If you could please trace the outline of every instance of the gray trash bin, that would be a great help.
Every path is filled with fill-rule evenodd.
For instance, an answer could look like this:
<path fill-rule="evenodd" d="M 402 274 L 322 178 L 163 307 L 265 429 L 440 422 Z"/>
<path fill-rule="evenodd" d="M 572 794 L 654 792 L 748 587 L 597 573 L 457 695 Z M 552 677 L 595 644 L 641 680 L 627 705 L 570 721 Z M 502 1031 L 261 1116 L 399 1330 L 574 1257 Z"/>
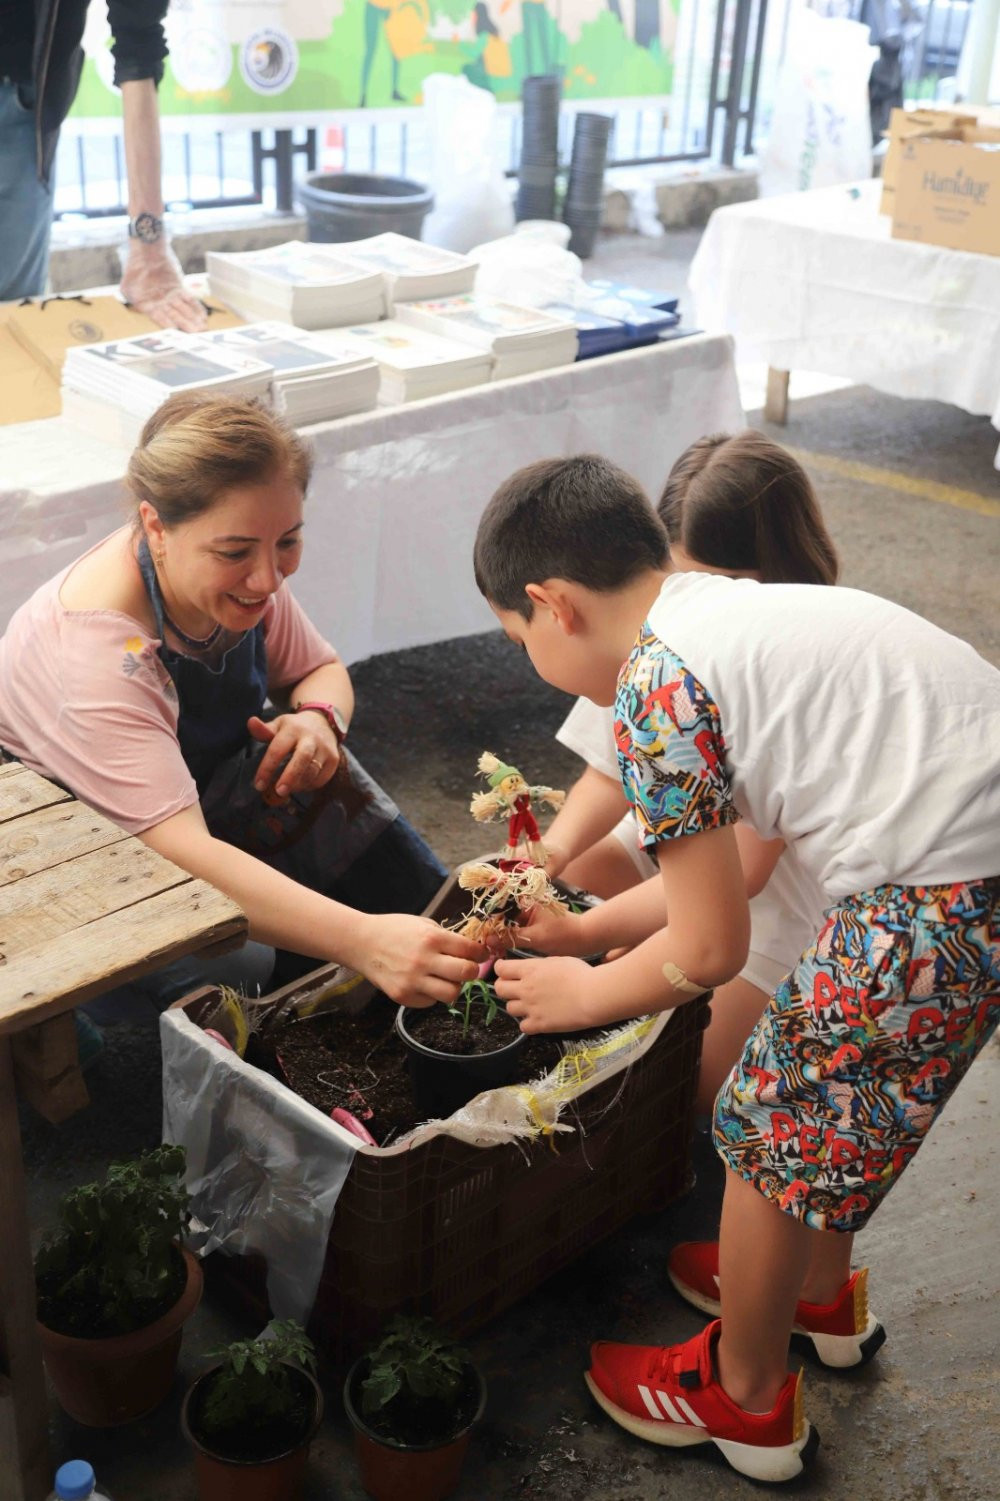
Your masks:
<path fill-rule="evenodd" d="M 408 179 L 369 174 L 333 173 L 309 173 L 297 191 L 307 217 L 309 241 L 326 243 L 352 241 L 391 231 L 417 239 L 421 239 L 423 219 L 433 206 L 433 193 L 421 184 Z"/>

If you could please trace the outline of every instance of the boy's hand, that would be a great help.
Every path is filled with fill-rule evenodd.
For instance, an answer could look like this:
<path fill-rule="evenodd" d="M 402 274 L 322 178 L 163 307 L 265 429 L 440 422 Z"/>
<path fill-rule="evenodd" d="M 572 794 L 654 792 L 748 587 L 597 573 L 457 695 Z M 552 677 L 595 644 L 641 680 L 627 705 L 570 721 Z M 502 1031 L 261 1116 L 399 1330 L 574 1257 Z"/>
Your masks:
<path fill-rule="evenodd" d="M 598 1024 L 602 1018 L 591 1014 L 588 1001 L 594 988 L 594 970 L 577 958 L 554 957 L 542 960 L 503 960 L 496 962 L 496 995 L 505 1002 L 508 1012 L 519 1021 L 521 1032 L 528 1033 L 568 1032 Z"/>
<path fill-rule="evenodd" d="M 528 949 L 540 955 L 560 955 L 582 957 L 595 951 L 593 945 L 588 943 L 584 921 L 585 914 L 570 913 L 564 909 L 551 910 L 535 907 L 527 914 L 525 922 L 514 929 L 513 942 L 514 947 Z"/>

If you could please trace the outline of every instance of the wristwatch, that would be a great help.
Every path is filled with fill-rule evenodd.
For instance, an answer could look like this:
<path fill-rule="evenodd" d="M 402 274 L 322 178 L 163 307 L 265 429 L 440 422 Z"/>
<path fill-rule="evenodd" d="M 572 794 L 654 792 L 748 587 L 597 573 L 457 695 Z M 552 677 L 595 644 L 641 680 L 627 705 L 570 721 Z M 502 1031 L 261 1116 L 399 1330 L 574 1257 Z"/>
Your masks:
<path fill-rule="evenodd" d="M 136 239 L 146 244 L 152 244 L 158 242 L 164 235 L 163 219 L 149 212 L 142 212 L 128 222 L 128 235 L 130 239 Z"/>
<path fill-rule="evenodd" d="M 294 712 L 298 713 L 307 710 L 319 712 L 326 718 L 336 738 L 339 747 L 346 739 L 348 732 L 348 724 L 341 710 L 334 705 L 322 702 L 309 701 L 299 703 L 294 706 Z"/>

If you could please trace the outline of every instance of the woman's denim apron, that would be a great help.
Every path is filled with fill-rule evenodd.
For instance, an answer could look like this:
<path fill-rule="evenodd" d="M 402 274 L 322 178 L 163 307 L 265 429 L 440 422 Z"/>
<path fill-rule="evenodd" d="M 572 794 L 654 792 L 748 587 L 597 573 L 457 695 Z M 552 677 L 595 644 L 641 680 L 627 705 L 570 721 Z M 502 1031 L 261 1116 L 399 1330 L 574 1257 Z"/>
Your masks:
<path fill-rule="evenodd" d="M 279 807 L 267 805 L 254 786 L 254 774 L 268 746 L 251 738 L 246 723 L 253 714 L 267 719 L 267 658 L 263 624 L 245 632 L 214 665 L 166 646 L 165 611 L 148 546 L 143 537 L 137 555 L 161 642 L 158 654 L 176 689 L 179 707 L 178 738 L 182 755 L 195 780 L 206 825 L 214 836 L 240 848 L 311 889 L 365 912 L 419 912 L 428 904 L 446 875 L 445 869 L 391 800 L 345 748 L 335 777 L 315 792 L 295 792 Z M 109 1021 L 124 1013 L 119 1001 L 140 991 L 162 1008 L 201 983 L 229 983 L 250 993 L 265 989 L 274 967 L 275 950 L 250 941 L 239 951 L 215 960 L 184 959 L 99 999 L 85 1008 L 96 1021 Z M 281 954 L 278 978 L 284 981 L 315 967 L 322 961 Z"/>

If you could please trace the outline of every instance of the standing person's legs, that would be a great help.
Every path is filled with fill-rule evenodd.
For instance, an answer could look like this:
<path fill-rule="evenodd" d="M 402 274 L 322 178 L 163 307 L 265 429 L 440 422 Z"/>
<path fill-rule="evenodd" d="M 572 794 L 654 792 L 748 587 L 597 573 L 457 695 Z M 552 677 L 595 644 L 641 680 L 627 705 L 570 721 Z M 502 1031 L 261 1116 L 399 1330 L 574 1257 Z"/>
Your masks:
<path fill-rule="evenodd" d="M 43 294 L 46 286 L 52 217 L 52 189 L 38 179 L 36 161 L 35 119 L 32 86 L 0 82 L 0 302 Z"/>

